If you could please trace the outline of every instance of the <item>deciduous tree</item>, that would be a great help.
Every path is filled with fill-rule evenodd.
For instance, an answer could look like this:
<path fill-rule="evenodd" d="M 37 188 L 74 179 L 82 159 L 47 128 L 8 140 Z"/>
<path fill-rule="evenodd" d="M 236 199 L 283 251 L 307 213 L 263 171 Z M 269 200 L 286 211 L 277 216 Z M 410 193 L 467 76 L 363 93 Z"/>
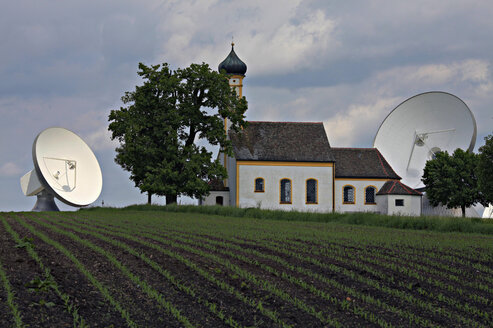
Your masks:
<path fill-rule="evenodd" d="M 486 201 L 493 205 L 493 135 L 488 135 L 490 136 L 485 137 L 485 144 L 479 148 L 479 156 L 478 171 L 479 183 L 480 189 L 484 196 Z"/>
<path fill-rule="evenodd" d="M 207 64 L 194 64 L 184 69 L 171 70 L 167 63 L 148 67 L 140 62 L 138 74 L 144 81 L 142 85 L 136 87 L 134 91 L 125 93 L 122 99 L 125 106 L 117 110 L 112 110 L 109 116 L 109 129 L 112 133 L 112 139 L 118 140 L 120 145 L 116 150 L 115 162 L 131 173 L 130 178 L 142 192 L 148 192 L 148 204 L 152 194 L 166 196 L 166 204 L 175 203 L 178 196 L 200 197 L 209 193 L 208 179 L 224 179 L 228 173 L 218 160 L 212 161 L 212 152 L 204 146 L 196 143 L 201 138 L 211 145 L 219 145 L 224 153 L 232 156 L 232 146 L 226 136 L 224 128 L 224 118 L 228 119 L 233 130 L 238 130 L 245 124 L 244 115 L 247 108 L 247 100 L 238 97 L 230 87 L 226 76 L 211 70 Z"/>
<path fill-rule="evenodd" d="M 463 217 L 465 217 L 465 211 L 467 207 L 475 205 L 477 203 L 485 203 L 484 198 L 479 188 L 477 172 L 478 159 L 478 155 L 458 149 L 457 148 L 451 156 L 446 151 L 437 153 L 435 158 L 426 162 L 422 180 L 426 187 L 426 193 L 430 203 L 434 206 L 444 205 L 448 208 L 461 208 Z"/>

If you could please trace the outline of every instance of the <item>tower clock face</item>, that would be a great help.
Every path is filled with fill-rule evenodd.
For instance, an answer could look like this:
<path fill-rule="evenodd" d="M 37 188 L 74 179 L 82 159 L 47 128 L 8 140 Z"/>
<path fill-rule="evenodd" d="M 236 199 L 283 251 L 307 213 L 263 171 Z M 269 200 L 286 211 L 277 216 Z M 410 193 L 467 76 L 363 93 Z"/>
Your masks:
<path fill-rule="evenodd" d="M 230 80 L 230 84 L 235 85 L 239 84 L 239 79 L 235 78 L 231 79 Z"/>

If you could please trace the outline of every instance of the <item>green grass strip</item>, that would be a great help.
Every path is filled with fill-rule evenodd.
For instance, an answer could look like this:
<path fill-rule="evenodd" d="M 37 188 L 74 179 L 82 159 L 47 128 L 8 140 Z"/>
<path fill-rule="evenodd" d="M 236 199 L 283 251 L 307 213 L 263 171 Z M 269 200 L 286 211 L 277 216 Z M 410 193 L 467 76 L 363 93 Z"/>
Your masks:
<path fill-rule="evenodd" d="M 171 302 L 165 299 L 165 297 L 149 285 L 146 281 L 141 279 L 138 275 L 133 274 L 128 268 L 119 261 L 114 256 L 104 249 L 88 241 L 81 238 L 75 234 L 61 229 L 55 226 L 46 223 L 32 216 L 32 220 L 41 225 L 55 232 L 69 237 L 75 241 L 106 257 L 107 259 L 136 285 L 137 285 L 150 297 L 156 300 L 160 306 L 162 306 L 166 311 L 172 315 L 186 327 L 189 328 L 195 327 Z"/>
<path fill-rule="evenodd" d="M 127 325 L 132 328 L 138 327 L 136 323 L 131 319 L 129 313 L 118 301 L 113 298 L 107 288 L 93 276 L 90 272 L 71 252 L 59 243 L 51 239 L 44 234 L 38 231 L 32 226 L 26 223 L 22 218 L 18 217 L 17 220 L 20 224 L 42 240 L 46 243 L 52 246 L 64 254 L 67 258 L 71 260 L 74 264 L 87 278 L 100 292 L 105 299 L 117 310 L 126 321 Z"/>
<path fill-rule="evenodd" d="M 196 213 L 225 216 L 234 217 L 244 217 L 270 220 L 293 221 L 320 222 L 334 222 L 358 225 L 362 225 L 415 230 L 421 230 L 445 232 L 461 232 L 487 234 L 493 235 L 493 220 L 474 218 L 438 217 L 415 217 L 383 215 L 374 213 L 322 213 L 291 211 L 273 210 L 266 210 L 255 208 L 239 208 L 227 206 L 207 206 L 185 205 L 173 205 L 164 206 L 156 205 L 133 205 L 122 209 L 108 208 L 96 208 L 84 209 L 84 211 L 113 211 L 117 210 L 128 211 L 158 211 L 173 212 Z"/>
<path fill-rule="evenodd" d="M 45 278 L 53 282 L 52 287 L 57 295 L 63 302 L 68 313 L 72 315 L 73 319 L 73 327 L 78 327 L 80 328 L 89 327 L 85 322 L 83 318 L 78 314 L 78 309 L 70 299 L 69 295 L 60 291 L 59 287 L 55 279 L 51 274 L 50 269 L 44 265 L 41 259 L 38 254 L 34 249 L 33 245 L 27 242 L 25 247 L 28 254 L 31 258 L 35 260 L 43 272 Z M 17 244 L 19 244 L 23 242 L 20 237 L 17 233 L 8 223 L 5 218 L 2 217 L 2 221 L 6 230 L 14 239 Z"/>

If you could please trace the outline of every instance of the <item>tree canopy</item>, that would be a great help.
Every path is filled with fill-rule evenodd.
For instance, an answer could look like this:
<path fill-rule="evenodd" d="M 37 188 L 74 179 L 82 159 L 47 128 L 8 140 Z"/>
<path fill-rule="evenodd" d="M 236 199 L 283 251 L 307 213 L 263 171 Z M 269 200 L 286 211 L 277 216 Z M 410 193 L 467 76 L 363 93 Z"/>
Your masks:
<path fill-rule="evenodd" d="M 120 144 L 117 148 L 115 162 L 131 173 L 130 178 L 142 192 L 147 192 L 149 204 L 153 195 L 166 196 L 166 204 L 176 202 L 178 196 L 200 197 L 208 194 L 209 190 L 208 180 L 226 178 L 227 172 L 218 160 L 212 161 L 212 152 L 203 145 L 197 145 L 197 141 L 202 139 L 211 145 L 219 145 L 222 152 L 232 156 L 232 146 L 226 135 L 224 128 L 224 117 L 231 123 L 231 129 L 238 131 L 246 122 L 244 121 L 247 104 L 245 98 L 239 98 L 229 85 L 227 76 L 211 70 L 207 64 L 191 64 L 188 68 L 171 70 L 168 64 L 149 66 L 139 63 L 138 75 L 144 80 L 143 84 L 136 87 L 134 91 L 126 92 L 122 99 L 125 106 L 117 110 L 112 110 L 109 116 L 109 129 L 112 133 L 112 139 L 118 140 Z"/>
<path fill-rule="evenodd" d="M 446 151 L 436 153 L 436 157 L 428 161 L 425 166 L 422 180 L 426 187 L 426 193 L 430 203 L 434 206 L 444 205 L 448 208 L 461 208 L 463 217 L 464 217 L 466 208 L 477 203 L 485 204 L 484 198 L 479 188 L 477 172 L 478 159 L 478 155 L 458 149 L 457 148 L 451 156 Z"/>
<path fill-rule="evenodd" d="M 479 154 L 478 173 L 480 189 L 484 196 L 486 201 L 493 205 L 493 135 L 488 135 L 490 136 L 485 137 L 485 144 L 479 148 Z"/>

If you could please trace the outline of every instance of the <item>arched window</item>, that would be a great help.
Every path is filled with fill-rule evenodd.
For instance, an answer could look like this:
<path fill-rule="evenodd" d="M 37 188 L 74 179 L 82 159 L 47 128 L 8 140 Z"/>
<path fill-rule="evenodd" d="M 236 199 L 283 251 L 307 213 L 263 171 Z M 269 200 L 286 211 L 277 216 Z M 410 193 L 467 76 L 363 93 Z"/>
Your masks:
<path fill-rule="evenodd" d="M 306 203 L 309 204 L 317 204 L 318 202 L 318 184 L 316 179 L 310 179 L 306 180 Z"/>
<path fill-rule="evenodd" d="M 216 205 L 224 206 L 223 205 L 223 196 L 216 196 Z"/>
<path fill-rule="evenodd" d="M 371 186 L 367 186 L 365 189 L 365 204 L 376 204 L 375 200 L 376 188 L 377 187 Z"/>
<path fill-rule="evenodd" d="M 291 180 L 286 178 L 280 181 L 280 203 L 283 204 L 291 204 Z"/>
<path fill-rule="evenodd" d="M 264 192 L 265 190 L 265 182 L 263 178 L 260 177 L 255 179 L 255 187 L 254 192 Z"/>
<path fill-rule="evenodd" d="M 354 187 L 350 185 L 347 185 L 343 187 L 343 203 L 346 204 L 354 204 L 355 202 L 355 189 Z"/>

